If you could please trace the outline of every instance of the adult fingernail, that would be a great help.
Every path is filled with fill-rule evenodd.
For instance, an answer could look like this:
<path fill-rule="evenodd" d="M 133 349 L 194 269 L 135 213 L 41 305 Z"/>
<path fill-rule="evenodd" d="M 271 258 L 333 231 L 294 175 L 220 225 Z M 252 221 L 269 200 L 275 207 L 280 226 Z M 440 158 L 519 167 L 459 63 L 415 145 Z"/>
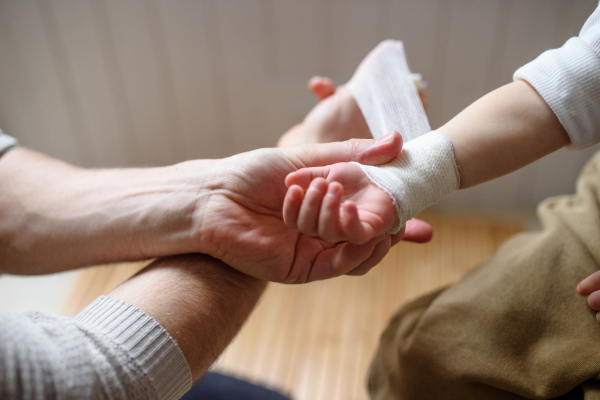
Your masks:
<path fill-rule="evenodd" d="M 395 131 L 392 131 L 386 135 L 376 140 L 375 143 L 377 145 L 389 142 L 391 142 L 393 139 Z"/>

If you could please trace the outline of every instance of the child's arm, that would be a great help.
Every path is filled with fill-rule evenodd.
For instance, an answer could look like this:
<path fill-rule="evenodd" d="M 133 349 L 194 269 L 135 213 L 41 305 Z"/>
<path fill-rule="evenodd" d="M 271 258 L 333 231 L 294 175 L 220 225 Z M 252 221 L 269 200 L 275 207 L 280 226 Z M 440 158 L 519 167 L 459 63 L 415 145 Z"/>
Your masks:
<path fill-rule="evenodd" d="M 558 119 L 535 89 L 523 81 L 517 81 L 495 90 L 474 103 L 438 130 L 450 139 L 460 177 L 460 188 L 467 188 L 501 176 L 520 168 L 568 144 L 569 137 Z M 362 170 L 353 164 L 342 163 L 333 166 L 299 171 L 289 175 L 286 180 L 289 190 L 284 205 L 284 219 L 289 226 L 296 227 L 305 234 L 319 236 L 328 241 L 350 240 L 359 244 L 386 232 L 398 224 L 396 210 L 388 194 L 370 181 Z M 422 209 L 432 204 L 422 204 Z M 411 194 L 403 194 L 410 198 Z"/>
<path fill-rule="evenodd" d="M 438 130 L 449 137 L 453 145 L 455 158 L 460 174 L 460 188 L 464 189 L 499 177 L 521 168 L 532 162 L 569 144 L 570 139 L 557 117 L 536 90 L 524 81 L 516 81 L 493 91 L 475 102 Z"/>

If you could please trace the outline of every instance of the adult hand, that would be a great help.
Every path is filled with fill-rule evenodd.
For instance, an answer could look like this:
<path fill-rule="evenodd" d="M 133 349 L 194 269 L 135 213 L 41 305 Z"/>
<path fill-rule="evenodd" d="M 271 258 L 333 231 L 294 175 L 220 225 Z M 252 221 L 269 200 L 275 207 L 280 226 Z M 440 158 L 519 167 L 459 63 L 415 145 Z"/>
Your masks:
<path fill-rule="evenodd" d="M 206 190 L 197 212 L 196 237 L 201 251 L 221 260 L 240 271 L 262 279 L 290 283 L 299 283 L 328 278 L 344 274 L 361 274 L 366 272 L 380 261 L 389 249 L 393 241 L 400 240 L 403 231 L 393 237 L 383 235 L 361 245 L 346 243 L 332 244 L 303 234 L 286 226 L 282 218 L 282 206 L 287 189 L 284 182 L 287 175 L 301 168 L 327 165 L 343 161 L 354 161 L 374 165 L 386 163 L 396 156 L 401 148 L 401 137 L 397 134 L 380 143 L 372 139 L 347 141 L 339 143 L 306 145 L 277 149 L 262 149 L 215 161 L 205 185 Z M 412 237 L 424 240 L 431 233 L 418 228 Z M 194 168 L 194 161 L 187 163 L 186 168 Z"/>

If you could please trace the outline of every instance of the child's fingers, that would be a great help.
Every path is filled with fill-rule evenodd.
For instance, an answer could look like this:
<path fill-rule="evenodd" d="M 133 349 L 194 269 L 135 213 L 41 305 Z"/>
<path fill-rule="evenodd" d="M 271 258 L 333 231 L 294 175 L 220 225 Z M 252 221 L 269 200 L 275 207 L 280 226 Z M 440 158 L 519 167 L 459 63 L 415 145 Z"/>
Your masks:
<path fill-rule="evenodd" d="M 579 283 L 577 287 L 577 291 L 580 296 L 588 296 L 593 292 L 600 289 L 600 271 L 597 271 L 586 278 Z"/>
<path fill-rule="evenodd" d="M 306 191 L 298 217 L 298 229 L 303 233 L 310 236 L 318 236 L 318 219 L 322 201 L 328 186 L 326 181 L 322 178 L 316 178 L 310 185 Z"/>
<path fill-rule="evenodd" d="M 588 298 L 588 303 L 589 305 L 593 310 L 600 311 L 600 291 L 593 291 Z"/>
<path fill-rule="evenodd" d="M 359 218 L 358 211 L 354 203 L 347 201 L 342 206 L 343 210 L 342 229 L 350 242 L 356 244 L 363 244 L 367 242 L 371 239 L 365 229 Z"/>
<path fill-rule="evenodd" d="M 307 190 L 310 184 L 314 179 L 319 178 L 325 178 L 329 175 L 330 166 L 324 167 L 317 167 L 303 168 L 297 171 L 291 173 L 286 176 L 285 183 L 287 187 L 294 185 L 299 185 L 302 189 Z"/>
<path fill-rule="evenodd" d="M 285 197 L 283 207 L 283 219 L 287 226 L 293 229 L 297 229 L 297 222 L 300 210 L 304 196 L 304 192 L 300 186 L 296 185 L 292 185 L 288 190 Z"/>
<path fill-rule="evenodd" d="M 346 240 L 340 225 L 340 210 L 343 191 L 342 185 L 336 182 L 331 182 L 328 187 L 327 192 L 324 196 L 319 217 L 318 228 L 319 237 L 328 242 L 335 243 Z"/>

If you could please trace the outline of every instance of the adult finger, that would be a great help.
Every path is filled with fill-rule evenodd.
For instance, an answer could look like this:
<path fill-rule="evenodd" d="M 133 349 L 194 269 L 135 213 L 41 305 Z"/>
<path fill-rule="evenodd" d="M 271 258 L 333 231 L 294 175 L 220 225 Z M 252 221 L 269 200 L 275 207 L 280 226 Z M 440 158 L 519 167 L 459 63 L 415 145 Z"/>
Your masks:
<path fill-rule="evenodd" d="M 339 276 L 347 273 L 369 258 L 380 239 L 376 238 L 367 243 L 360 245 L 355 245 L 347 242 L 342 244 L 338 244 L 333 248 L 321 252 L 316 258 L 307 281 L 321 280 Z"/>
<path fill-rule="evenodd" d="M 302 168 L 329 165 L 341 162 L 348 162 L 353 161 L 368 165 L 377 165 L 384 164 L 392 160 L 400 153 L 402 146 L 402 138 L 398 132 L 394 131 L 389 134 L 377 140 L 371 139 L 353 139 L 343 142 L 301 145 L 280 149 L 295 165 L 298 169 Z"/>
<path fill-rule="evenodd" d="M 363 275 L 368 272 L 382 260 L 389 251 L 392 245 L 391 240 L 391 236 L 384 236 L 376 246 L 372 254 L 363 262 L 359 266 L 352 270 L 347 273 L 347 275 Z"/>
<path fill-rule="evenodd" d="M 429 242 L 432 238 L 433 234 L 433 230 L 430 224 L 424 221 L 414 218 L 406 222 L 405 232 L 402 240 L 407 241 L 419 243 L 424 243 Z"/>

